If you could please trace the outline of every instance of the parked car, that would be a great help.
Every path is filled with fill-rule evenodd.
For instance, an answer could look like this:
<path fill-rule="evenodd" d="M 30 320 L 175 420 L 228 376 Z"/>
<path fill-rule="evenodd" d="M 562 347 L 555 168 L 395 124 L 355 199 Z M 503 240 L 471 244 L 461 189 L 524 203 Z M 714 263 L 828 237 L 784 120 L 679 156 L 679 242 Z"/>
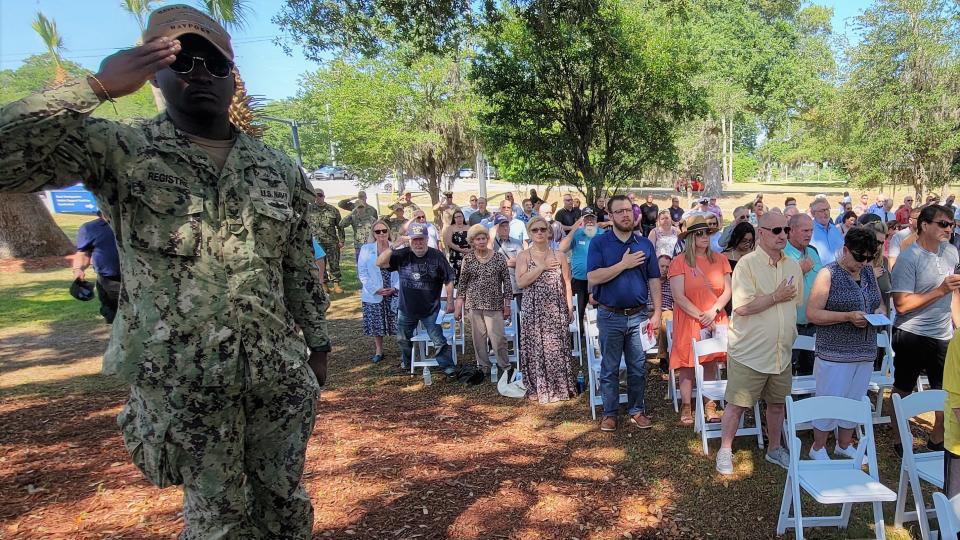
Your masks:
<path fill-rule="evenodd" d="M 314 181 L 324 181 L 347 180 L 351 180 L 357 176 L 347 169 L 340 167 L 332 166 L 328 165 L 320 168 L 313 172 L 310 179 Z"/>
<path fill-rule="evenodd" d="M 459 170 L 458 175 L 459 178 L 470 178 L 474 177 L 474 173 L 473 169 L 469 168 L 463 168 Z"/>

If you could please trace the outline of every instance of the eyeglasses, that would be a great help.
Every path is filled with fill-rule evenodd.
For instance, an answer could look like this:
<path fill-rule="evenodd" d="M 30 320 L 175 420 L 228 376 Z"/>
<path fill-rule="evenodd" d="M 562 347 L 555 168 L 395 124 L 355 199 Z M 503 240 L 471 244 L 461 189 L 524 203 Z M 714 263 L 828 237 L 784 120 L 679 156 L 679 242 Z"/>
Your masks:
<path fill-rule="evenodd" d="M 622 215 L 627 213 L 631 213 L 632 215 L 633 211 L 632 208 L 622 208 L 624 209 L 614 210 L 610 212 L 617 215 Z"/>
<path fill-rule="evenodd" d="M 696 237 L 702 237 L 709 236 L 709 232 L 706 230 L 697 230 L 692 232 L 692 234 Z"/>
<path fill-rule="evenodd" d="M 415 219 L 418 220 L 425 220 L 425 216 L 421 215 L 422 216 L 415 216 Z"/>
<path fill-rule="evenodd" d="M 876 253 L 860 253 L 852 251 L 849 251 L 850 255 L 856 262 L 860 263 L 872 260 L 876 257 Z"/>
<path fill-rule="evenodd" d="M 373 233 L 376 234 L 387 234 L 389 230 L 385 229 L 380 229 L 378 230 L 373 230 Z"/>
<path fill-rule="evenodd" d="M 737 219 L 740 221 L 745 221 L 749 219 L 749 215 L 742 215 Z"/>
<path fill-rule="evenodd" d="M 938 220 L 940 221 L 934 221 L 937 225 L 943 229 L 948 229 L 953 228 L 955 224 L 953 222 L 942 220 Z"/>
<path fill-rule="evenodd" d="M 791 230 L 791 227 L 788 226 L 784 227 L 776 227 L 772 228 L 764 227 L 759 227 L 769 231 L 775 235 L 779 235 L 782 233 L 789 234 Z"/>
<path fill-rule="evenodd" d="M 742 238 L 738 244 L 738 245 L 742 244 L 746 245 L 750 245 L 754 244 L 754 239 L 745 237 L 743 239 Z"/>
<path fill-rule="evenodd" d="M 538 233 L 543 233 L 547 232 L 548 229 L 544 227 L 536 227 L 530 229 L 530 232 L 535 234 Z"/>
<path fill-rule="evenodd" d="M 203 64 L 206 70 L 212 77 L 224 79 L 230 76 L 234 63 L 224 58 L 208 58 L 191 56 L 181 53 L 176 55 L 176 60 L 168 67 L 173 71 L 180 74 L 188 74 L 194 69 L 198 60 Z"/>
<path fill-rule="evenodd" d="M 324 198 L 325 196 L 325 194 L 323 193 L 318 193 L 317 196 L 319 198 Z"/>

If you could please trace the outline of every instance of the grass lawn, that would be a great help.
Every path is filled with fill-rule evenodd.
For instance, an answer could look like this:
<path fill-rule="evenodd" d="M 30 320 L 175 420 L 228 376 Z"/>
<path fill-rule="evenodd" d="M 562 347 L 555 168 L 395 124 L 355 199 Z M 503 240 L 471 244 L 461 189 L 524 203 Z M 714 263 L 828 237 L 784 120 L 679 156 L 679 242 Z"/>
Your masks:
<path fill-rule="evenodd" d="M 583 397 L 547 407 L 501 397 L 492 384 L 466 388 L 435 374 L 433 386 L 394 369 L 399 356 L 393 339 L 388 339 L 385 360 L 371 365 L 372 339 L 362 336 L 351 238 L 343 258 L 345 285 L 351 293 L 335 296 L 327 316 L 334 346 L 328 383 L 324 390 L 308 451 L 304 481 L 315 508 L 314 538 L 363 538 L 550 539 L 699 538 L 772 539 L 786 473 L 766 461 L 749 437 L 735 443 L 735 476 L 726 479 L 714 473 L 715 439 L 706 457 L 691 428 L 682 427 L 665 396 L 666 385 L 655 371 L 649 375 L 647 397 L 657 424 L 645 433 L 625 428 L 613 434 L 600 433 Z M 22 539 L 51 538 L 108 538 L 157 539 L 174 537 L 182 528 L 181 493 L 176 487 L 157 489 L 147 484 L 128 458 L 114 420 L 127 394 L 123 384 L 98 372 L 108 333 L 94 302 L 82 303 L 68 297 L 69 269 L 0 273 L 0 476 L 0 537 Z M 870 509 L 856 505 L 848 530 L 811 529 L 808 538 L 873 538 Z M 899 466 L 887 427 L 877 427 L 881 480 L 894 490 Z M 885 505 L 887 538 L 915 538 L 919 531 L 893 528 L 893 503 Z M 916 426 L 917 444 L 924 442 L 923 426 Z M 818 512 L 811 500 L 804 498 L 805 508 Z M 469 344 L 462 361 L 473 362 Z"/>

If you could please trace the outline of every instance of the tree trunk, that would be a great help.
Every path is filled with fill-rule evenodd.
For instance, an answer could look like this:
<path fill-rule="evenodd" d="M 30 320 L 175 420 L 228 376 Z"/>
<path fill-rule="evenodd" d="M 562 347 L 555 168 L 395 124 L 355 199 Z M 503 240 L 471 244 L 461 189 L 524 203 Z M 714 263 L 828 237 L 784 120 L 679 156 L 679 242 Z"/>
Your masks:
<path fill-rule="evenodd" d="M 728 169 L 727 162 L 728 158 L 727 147 L 727 140 L 728 138 L 726 116 L 721 114 L 720 121 L 721 134 L 720 143 L 721 166 L 722 170 L 722 183 L 728 183 L 729 181 L 727 174 Z"/>
<path fill-rule="evenodd" d="M 710 197 L 718 197 L 722 194 L 723 182 L 721 165 L 717 160 L 717 147 L 720 142 L 718 139 L 719 131 L 715 125 L 706 131 L 704 145 L 706 160 L 704 174 L 704 181 L 705 187 L 703 195 Z"/>
<path fill-rule="evenodd" d="M 75 252 L 75 247 L 55 222 L 46 207 L 37 194 L 0 194 L 0 259 L 45 257 L 43 256 L 65 256 Z"/>
<path fill-rule="evenodd" d="M 728 145 L 729 143 L 728 156 L 729 161 L 728 166 L 727 182 L 731 186 L 734 182 L 733 172 L 734 160 L 734 121 L 731 115 L 728 132 Z"/>

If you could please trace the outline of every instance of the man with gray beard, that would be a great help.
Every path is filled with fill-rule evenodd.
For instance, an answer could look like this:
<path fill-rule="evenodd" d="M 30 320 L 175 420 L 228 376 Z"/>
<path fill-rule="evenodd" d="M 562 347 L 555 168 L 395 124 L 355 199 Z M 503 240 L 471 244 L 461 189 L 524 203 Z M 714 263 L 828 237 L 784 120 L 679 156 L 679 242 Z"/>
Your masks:
<path fill-rule="evenodd" d="M 398 272 L 400 277 L 399 298 L 399 311 L 397 321 L 397 339 L 401 354 L 401 369 L 408 370 L 410 366 L 413 337 L 418 324 L 422 323 L 432 341 L 438 348 L 436 360 L 447 376 L 454 372 L 451 347 L 447 342 L 441 327 L 436 321 L 440 306 L 440 294 L 445 288 L 447 313 L 454 313 L 453 289 L 454 271 L 440 250 L 427 246 L 428 231 L 427 224 L 414 222 L 410 225 L 406 235 L 410 238 L 410 247 L 395 249 L 389 248 L 380 253 L 376 260 L 378 267 Z"/>

